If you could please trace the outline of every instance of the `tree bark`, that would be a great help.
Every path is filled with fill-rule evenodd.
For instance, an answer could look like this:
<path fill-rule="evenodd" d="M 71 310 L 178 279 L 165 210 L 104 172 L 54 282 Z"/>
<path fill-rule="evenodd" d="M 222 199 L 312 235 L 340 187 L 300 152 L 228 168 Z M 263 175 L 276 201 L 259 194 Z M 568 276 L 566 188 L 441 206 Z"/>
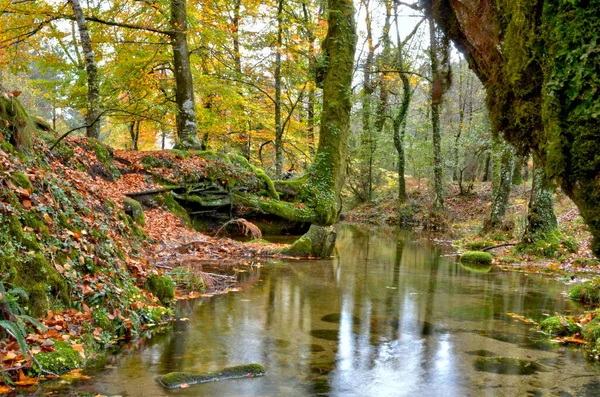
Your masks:
<path fill-rule="evenodd" d="M 437 39 L 438 33 L 433 19 L 430 19 L 430 57 L 432 82 L 430 86 L 431 104 L 432 137 L 433 145 L 434 182 L 433 187 L 434 193 L 433 208 L 437 210 L 443 209 L 444 205 L 443 190 L 443 174 L 441 152 L 440 110 L 441 100 L 443 90 L 439 67 Z"/>
<path fill-rule="evenodd" d="M 316 40 L 315 35 L 312 29 L 307 27 L 306 29 L 308 45 L 308 53 L 309 73 L 312 81 L 309 85 L 307 100 L 307 134 L 309 153 L 312 158 L 316 154 L 315 134 L 315 110 L 316 90 L 315 73 L 316 65 L 315 42 Z M 305 22 L 306 26 L 307 26 L 312 22 L 309 14 L 307 5 L 304 3 L 302 4 Z"/>
<path fill-rule="evenodd" d="M 69 0 L 78 28 L 81 44 L 83 51 L 87 76 L 87 86 L 88 90 L 87 99 L 87 113 L 85 118 L 86 122 L 86 136 L 92 138 L 99 138 L 100 132 L 100 109 L 99 78 L 98 71 L 89 33 L 87 28 L 87 24 L 79 0 Z"/>
<path fill-rule="evenodd" d="M 528 207 L 528 214 L 527 218 L 528 222 L 524 236 L 523 241 L 528 242 L 537 241 L 536 237 L 541 233 L 555 233 L 558 229 L 558 222 L 553 209 L 554 199 L 553 200 L 554 190 L 538 156 L 534 156 L 534 170 L 533 174 L 531 195 Z"/>
<path fill-rule="evenodd" d="M 171 28 L 173 32 L 170 36 L 173 53 L 174 68 L 174 72 L 176 83 L 176 95 L 177 113 L 176 118 L 178 142 L 176 147 L 182 149 L 201 149 L 201 143 L 198 136 L 198 130 L 196 118 L 193 79 L 191 71 L 190 59 L 187 38 L 187 0 L 171 0 Z"/>
<path fill-rule="evenodd" d="M 278 0 L 277 17 L 277 37 L 275 59 L 275 68 L 274 72 L 275 88 L 275 96 L 274 100 L 275 104 L 275 138 L 274 142 L 275 148 L 275 175 L 277 179 L 281 179 L 283 176 L 283 134 L 281 96 L 282 91 L 281 68 L 281 57 L 283 33 L 283 0 Z"/>
<path fill-rule="evenodd" d="M 511 189 L 512 172 L 514 167 L 514 158 L 513 149 L 511 145 L 502 142 L 503 146 L 500 159 L 500 168 L 499 168 L 497 185 L 493 191 L 493 199 L 489 217 L 484 221 L 484 231 L 489 231 L 502 225 L 504 221 Z"/>

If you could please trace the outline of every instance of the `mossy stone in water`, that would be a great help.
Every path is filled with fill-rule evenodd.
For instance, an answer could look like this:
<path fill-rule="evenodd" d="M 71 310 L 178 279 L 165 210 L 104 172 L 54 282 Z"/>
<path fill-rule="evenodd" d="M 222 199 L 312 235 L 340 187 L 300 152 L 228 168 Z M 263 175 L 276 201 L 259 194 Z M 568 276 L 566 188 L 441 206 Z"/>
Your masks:
<path fill-rule="evenodd" d="M 461 262 L 461 267 L 466 270 L 472 273 L 489 273 L 492 269 L 492 265 L 483 264 L 477 263 L 472 263 L 464 262 L 466 263 Z"/>
<path fill-rule="evenodd" d="M 166 388 L 179 388 L 185 384 L 190 385 L 231 379 L 248 378 L 264 376 L 266 372 L 263 366 L 259 364 L 249 364 L 225 368 L 220 371 L 201 374 L 194 374 L 179 372 L 174 372 L 158 377 L 157 380 L 160 384 Z"/>
<path fill-rule="evenodd" d="M 492 261 L 492 256 L 490 253 L 479 251 L 468 251 L 463 253 L 460 258 L 460 262 L 464 264 L 474 264 L 487 265 L 491 265 Z"/>
<path fill-rule="evenodd" d="M 495 357 L 478 357 L 475 363 L 475 369 L 478 371 L 489 372 L 498 374 L 521 375 L 530 375 L 544 370 L 542 366 L 534 362 L 514 357 L 497 356 Z"/>
<path fill-rule="evenodd" d="M 333 341 L 337 341 L 339 338 L 339 331 L 337 330 L 311 330 L 310 333 L 312 337 Z"/>

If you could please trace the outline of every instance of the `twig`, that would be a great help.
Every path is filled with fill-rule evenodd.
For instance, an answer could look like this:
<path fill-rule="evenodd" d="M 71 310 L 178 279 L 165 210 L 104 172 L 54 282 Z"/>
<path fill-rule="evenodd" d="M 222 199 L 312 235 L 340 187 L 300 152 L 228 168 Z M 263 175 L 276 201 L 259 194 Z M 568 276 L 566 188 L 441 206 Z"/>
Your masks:
<path fill-rule="evenodd" d="M 71 133 L 75 131 L 93 126 L 103 115 L 109 111 L 110 110 L 103 110 L 95 119 L 91 124 L 78 127 L 72 129 L 68 131 L 59 137 L 53 144 L 49 149 L 51 151 L 65 138 Z"/>
<path fill-rule="evenodd" d="M 512 243 L 506 243 L 493 246 L 481 249 L 481 251 L 485 252 L 493 249 L 502 247 L 511 246 L 513 246 L 519 244 L 514 242 Z"/>

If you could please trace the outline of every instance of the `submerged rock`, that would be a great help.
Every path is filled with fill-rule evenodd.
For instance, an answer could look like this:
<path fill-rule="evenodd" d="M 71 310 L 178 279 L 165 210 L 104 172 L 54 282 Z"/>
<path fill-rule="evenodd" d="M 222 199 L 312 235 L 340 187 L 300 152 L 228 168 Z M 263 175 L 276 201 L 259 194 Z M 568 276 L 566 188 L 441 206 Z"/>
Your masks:
<path fill-rule="evenodd" d="M 310 333 L 312 337 L 333 341 L 338 341 L 339 337 L 339 331 L 337 330 L 311 330 Z"/>
<path fill-rule="evenodd" d="M 265 369 L 259 364 L 248 364 L 246 365 L 237 366 L 225 368 L 220 371 L 201 374 L 194 374 L 179 372 L 174 372 L 158 377 L 157 380 L 163 387 L 171 389 L 172 388 L 180 388 L 184 385 L 191 385 L 223 380 L 244 378 L 248 378 L 264 376 L 266 373 Z"/>
<path fill-rule="evenodd" d="M 530 375 L 535 373 L 544 371 L 542 366 L 532 361 L 525 360 L 515 357 L 495 356 L 497 357 L 478 357 L 475 363 L 475 369 L 478 371 L 489 372 L 498 374 L 521 375 Z"/>
<path fill-rule="evenodd" d="M 481 349 L 480 350 L 468 351 L 467 354 L 474 355 L 482 357 L 492 357 L 497 355 L 489 350 Z"/>
<path fill-rule="evenodd" d="M 332 323 L 340 323 L 342 315 L 341 313 L 332 313 L 326 315 L 321 318 L 321 321 Z M 355 325 L 360 323 L 360 319 L 356 316 L 351 316 L 352 321 Z"/>

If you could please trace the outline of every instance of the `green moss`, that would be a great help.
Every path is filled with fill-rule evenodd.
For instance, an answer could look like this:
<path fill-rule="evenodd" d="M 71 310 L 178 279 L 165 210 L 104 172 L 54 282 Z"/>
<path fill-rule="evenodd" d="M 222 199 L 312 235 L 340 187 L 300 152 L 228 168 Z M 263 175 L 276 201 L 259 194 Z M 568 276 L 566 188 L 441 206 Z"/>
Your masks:
<path fill-rule="evenodd" d="M 167 276 L 163 276 L 151 275 L 147 280 L 144 287 L 159 299 L 161 303 L 165 304 L 169 304 L 174 297 L 174 284 L 172 279 Z"/>
<path fill-rule="evenodd" d="M 144 211 L 142 205 L 137 201 L 133 199 L 129 198 L 122 198 L 123 204 L 124 212 L 132 218 L 138 225 L 145 226 L 145 220 Z"/>
<path fill-rule="evenodd" d="M 569 295 L 570 299 L 588 304 L 596 304 L 600 303 L 600 278 L 595 278 L 592 280 L 587 281 L 582 284 L 572 287 L 569 291 Z"/>
<path fill-rule="evenodd" d="M 548 335 L 555 336 L 569 336 L 579 332 L 580 328 L 574 321 L 572 317 L 568 317 L 557 315 L 545 319 L 540 323 L 539 327 L 540 331 Z"/>
<path fill-rule="evenodd" d="M 332 227 L 326 227 L 311 225 L 310 230 L 301 237 L 288 248 L 281 251 L 285 255 L 301 257 L 306 257 L 325 258 L 331 256 L 335 243 L 337 235 L 335 231 Z"/>
<path fill-rule="evenodd" d="M 174 163 L 170 160 L 168 159 L 158 158 L 154 156 L 149 155 L 147 156 L 142 157 L 141 162 L 147 169 L 150 168 L 174 168 Z"/>
<path fill-rule="evenodd" d="M 492 261 L 492 256 L 489 252 L 473 251 L 467 251 L 461 255 L 460 260 L 461 263 L 472 263 L 486 265 L 491 265 Z"/>
<path fill-rule="evenodd" d="M 223 380 L 256 377 L 264 376 L 266 373 L 265 369 L 259 364 L 249 364 L 238 366 L 225 368 L 220 371 L 202 374 L 194 374 L 178 372 L 169 373 L 165 375 L 158 377 L 158 382 L 166 388 L 179 388 L 184 384 L 190 385 Z"/>
<path fill-rule="evenodd" d="M 120 177 L 120 173 L 114 164 L 114 158 L 111 150 L 106 146 L 97 140 L 92 138 L 87 139 L 88 144 L 94 151 L 95 155 L 98 160 L 106 169 L 113 179 L 116 179 Z"/>
<path fill-rule="evenodd" d="M 585 340 L 591 343 L 591 345 L 596 345 L 596 343 L 600 338 L 600 316 L 596 315 L 592 320 L 582 327 L 582 335 Z"/>
<path fill-rule="evenodd" d="M 18 98 L 7 98 L 4 96 L 0 96 L 0 135 L 11 144 L 21 150 L 29 150 L 32 146 L 34 130 L 33 122 L 23 107 Z"/>
<path fill-rule="evenodd" d="M 20 172 L 13 172 L 11 175 L 11 180 L 16 186 L 33 191 L 33 187 L 29 179 L 24 173 Z"/>
<path fill-rule="evenodd" d="M 62 374 L 72 370 L 83 366 L 85 359 L 76 351 L 75 351 L 69 343 L 61 341 L 55 341 L 54 347 L 54 351 L 40 353 L 35 356 L 39 364 L 35 363 L 31 371 L 32 374 L 37 375 L 43 374 L 39 366 L 44 370 L 57 374 Z"/>

